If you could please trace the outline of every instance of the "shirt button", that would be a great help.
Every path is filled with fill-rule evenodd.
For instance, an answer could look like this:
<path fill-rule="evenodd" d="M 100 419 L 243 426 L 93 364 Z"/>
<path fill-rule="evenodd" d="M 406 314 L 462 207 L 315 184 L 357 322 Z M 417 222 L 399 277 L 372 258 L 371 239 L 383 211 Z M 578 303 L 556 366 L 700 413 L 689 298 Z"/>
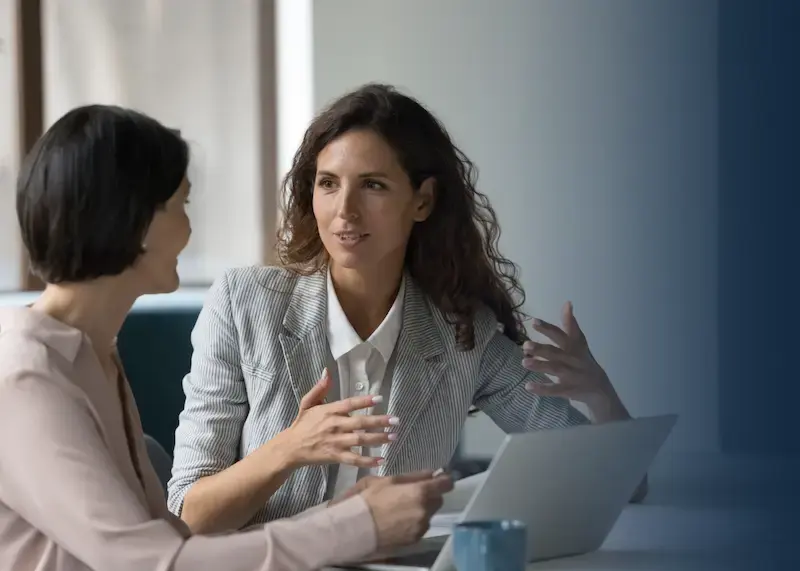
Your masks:
<path fill-rule="evenodd" d="M 355 386 L 356 390 L 359 391 L 363 391 L 365 387 L 364 383 L 362 382 L 357 382 Z"/>

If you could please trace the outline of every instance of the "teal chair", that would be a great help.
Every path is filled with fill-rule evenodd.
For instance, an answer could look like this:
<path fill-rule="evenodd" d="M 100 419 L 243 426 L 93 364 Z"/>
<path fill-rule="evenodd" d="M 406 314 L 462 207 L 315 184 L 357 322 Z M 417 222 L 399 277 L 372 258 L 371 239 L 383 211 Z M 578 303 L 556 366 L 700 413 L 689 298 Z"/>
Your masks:
<path fill-rule="evenodd" d="M 185 399 L 182 387 L 182 379 L 189 372 L 192 350 L 190 336 L 201 307 L 191 308 L 183 306 L 178 308 L 134 309 L 127 318 L 118 336 L 118 349 L 130 383 L 142 421 L 144 432 L 157 441 L 170 455 L 174 449 L 174 435 Z"/>

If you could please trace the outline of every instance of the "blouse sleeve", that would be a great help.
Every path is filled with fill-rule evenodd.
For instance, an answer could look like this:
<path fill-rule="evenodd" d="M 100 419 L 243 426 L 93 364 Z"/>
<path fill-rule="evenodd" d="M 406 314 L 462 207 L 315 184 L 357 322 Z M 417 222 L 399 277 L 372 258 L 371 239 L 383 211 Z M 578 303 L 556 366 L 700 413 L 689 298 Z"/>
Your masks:
<path fill-rule="evenodd" d="M 107 449 L 92 415 L 77 387 L 59 385 L 40 373 L 29 372 L 0 380 L 0 500 L 29 523 L 90 568 L 120 571 L 139 571 L 143 569 L 194 571 L 226 569 L 232 571 L 285 571 L 310 570 L 364 558 L 376 549 L 376 533 L 369 509 L 363 499 L 359 497 L 298 520 L 274 522 L 247 532 L 215 536 L 184 536 L 164 519 L 153 519 L 123 479 Z"/>

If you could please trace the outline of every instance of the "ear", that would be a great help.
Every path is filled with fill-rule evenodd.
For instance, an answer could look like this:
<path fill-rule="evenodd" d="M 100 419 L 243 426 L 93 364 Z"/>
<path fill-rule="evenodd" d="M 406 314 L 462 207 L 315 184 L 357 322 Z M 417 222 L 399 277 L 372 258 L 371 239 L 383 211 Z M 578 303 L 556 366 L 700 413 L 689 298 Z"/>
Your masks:
<path fill-rule="evenodd" d="M 432 176 L 423 181 L 416 193 L 415 200 L 416 202 L 415 207 L 414 218 L 415 222 L 421 222 L 426 220 L 430 215 L 435 205 L 436 193 L 436 181 Z"/>

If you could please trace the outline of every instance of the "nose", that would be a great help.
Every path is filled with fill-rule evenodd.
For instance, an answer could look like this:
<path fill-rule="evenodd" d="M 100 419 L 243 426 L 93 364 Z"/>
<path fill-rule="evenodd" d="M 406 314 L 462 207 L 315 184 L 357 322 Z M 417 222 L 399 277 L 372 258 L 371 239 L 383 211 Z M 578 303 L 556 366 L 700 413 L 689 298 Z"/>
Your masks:
<path fill-rule="evenodd" d="M 338 193 L 338 216 L 343 219 L 348 221 L 357 220 L 360 216 L 360 194 L 357 188 L 352 185 L 345 183 L 341 187 Z"/>

